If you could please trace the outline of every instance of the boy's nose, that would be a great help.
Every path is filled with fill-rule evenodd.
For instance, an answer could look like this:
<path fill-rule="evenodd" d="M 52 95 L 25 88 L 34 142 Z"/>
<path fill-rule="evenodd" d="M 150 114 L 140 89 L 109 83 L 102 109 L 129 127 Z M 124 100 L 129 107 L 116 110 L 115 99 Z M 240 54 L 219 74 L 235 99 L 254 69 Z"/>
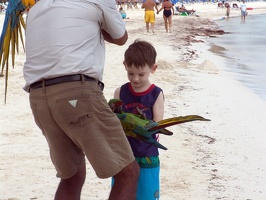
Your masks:
<path fill-rule="evenodd" d="M 138 76 L 134 76 L 133 79 L 133 81 L 138 81 L 139 79 L 139 77 Z"/>

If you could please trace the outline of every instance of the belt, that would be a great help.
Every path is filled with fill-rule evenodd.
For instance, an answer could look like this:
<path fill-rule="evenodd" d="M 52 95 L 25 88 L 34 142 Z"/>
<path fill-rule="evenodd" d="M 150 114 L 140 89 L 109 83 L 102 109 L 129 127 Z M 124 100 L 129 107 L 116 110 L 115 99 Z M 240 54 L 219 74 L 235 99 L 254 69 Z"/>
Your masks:
<path fill-rule="evenodd" d="M 53 78 L 49 79 L 45 79 L 41 81 L 38 81 L 30 85 L 30 89 L 33 89 L 42 88 L 44 85 L 45 87 L 49 86 L 62 83 L 78 81 L 96 81 L 96 79 L 90 77 L 85 75 L 79 74 L 75 74 L 77 75 L 70 75 Z M 102 91 L 104 89 L 104 85 L 101 81 L 97 81 L 98 84 Z"/>

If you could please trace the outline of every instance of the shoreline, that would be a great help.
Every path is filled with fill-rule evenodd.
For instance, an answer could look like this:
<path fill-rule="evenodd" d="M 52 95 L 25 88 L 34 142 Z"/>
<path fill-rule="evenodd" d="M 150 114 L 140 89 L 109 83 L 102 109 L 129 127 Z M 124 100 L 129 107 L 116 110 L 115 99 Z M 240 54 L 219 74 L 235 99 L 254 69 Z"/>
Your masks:
<path fill-rule="evenodd" d="M 224 59 L 213 54 L 223 48 L 219 47 L 210 52 L 211 45 L 205 43 L 193 43 L 191 49 L 198 51 L 195 45 L 199 45 L 202 50 L 202 61 L 208 60 L 212 62 L 214 57 L 219 60 L 214 64 L 207 63 L 207 73 L 214 74 L 221 74 L 215 77 L 206 75 L 206 79 L 213 85 L 209 85 L 204 78 L 195 76 L 197 80 L 198 90 L 203 90 L 206 96 L 206 88 L 211 88 L 207 97 L 202 96 L 194 87 L 193 92 L 199 94 L 194 97 L 197 100 L 192 100 L 183 104 L 187 107 L 192 107 L 191 102 L 204 106 L 213 113 L 206 113 L 208 118 L 212 119 L 212 125 L 205 125 L 206 130 L 209 128 L 214 132 L 208 131 L 206 135 L 199 134 L 207 132 L 202 130 L 189 131 L 193 136 L 182 136 L 183 141 L 180 145 L 182 149 L 189 147 L 198 149 L 189 153 L 195 153 L 194 159 L 190 158 L 186 151 L 176 155 L 179 149 L 175 147 L 176 152 L 171 156 L 168 155 L 166 161 L 177 157 L 177 161 L 185 162 L 188 170 L 184 170 L 182 164 L 177 167 L 173 166 L 174 169 L 184 175 L 182 179 L 177 175 L 172 180 L 177 180 L 180 187 L 176 187 L 171 191 L 171 195 L 166 195 L 164 199 L 229 199 L 264 199 L 266 195 L 264 188 L 266 185 L 265 179 L 266 175 L 265 170 L 265 164 L 261 164 L 265 158 L 263 152 L 265 149 L 260 141 L 266 128 L 261 120 L 256 120 L 266 116 L 265 114 L 261 114 L 260 110 L 266 108 L 266 103 L 257 95 L 237 81 L 228 73 L 221 68 L 217 63 L 222 62 Z M 203 63 L 198 61 L 196 65 L 199 66 Z M 211 104 L 205 103 L 206 99 Z M 251 106 L 249 102 L 256 104 Z M 193 180 L 193 184 L 187 180 Z M 185 99 L 188 99 L 185 94 Z M 213 125 L 213 128 L 208 127 Z M 189 176 L 185 179 L 184 176 Z M 197 142 L 191 141 L 196 140 Z"/>
<path fill-rule="evenodd" d="M 225 28 L 225 31 L 229 31 L 227 35 L 219 36 L 216 38 L 208 38 L 204 41 L 204 45 L 199 45 L 196 43 L 192 44 L 193 48 L 197 53 L 199 58 L 198 58 L 191 62 L 195 64 L 200 64 L 204 61 L 204 57 L 211 57 L 212 62 L 220 69 L 226 73 L 234 79 L 239 81 L 242 85 L 258 95 L 262 99 L 266 102 L 266 98 L 262 82 L 257 84 L 256 80 L 249 79 L 249 81 L 245 81 L 245 76 L 252 72 L 250 71 L 239 71 L 234 67 L 229 64 L 234 65 L 237 61 L 233 55 L 232 57 L 233 52 L 231 47 L 226 38 L 232 37 L 233 38 L 238 36 L 234 35 L 231 35 L 231 31 L 237 31 L 236 29 L 232 30 L 227 25 L 227 23 L 231 25 L 238 23 L 238 18 L 233 17 L 235 18 L 227 22 L 225 21 L 220 21 L 217 23 L 221 25 L 221 29 Z M 250 26 L 250 20 L 258 19 L 263 16 L 266 16 L 266 12 L 261 14 L 255 14 L 249 17 L 254 19 L 248 19 L 246 26 Z M 208 56 L 204 55 L 207 51 L 212 53 L 208 53 Z M 252 62 L 250 60 L 249 65 L 252 65 Z M 254 71 L 253 77 L 256 76 Z M 232 63 L 231 60 L 235 60 Z M 258 75 L 257 78 L 261 78 Z M 249 48 L 253 49 L 251 46 Z M 235 46 L 232 48 L 236 48 Z M 240 24 L 240 19 L 239 22 Z M 201 39 L 203 38 L 198 38 Z"/>
<path fill-rule="evenodd" d="M 151 77 L 151 81 L 163 89 L 165 97 L 165 118 L 182 115 L 197 114 L 210 119 L 210 122 L 193 122 L 169 128 L 174 132 L 173 136 L 160 136 L 160 142 L 167 147 L 168 151 L 160 151 L 161 169 L 161 200 L 206 200 L 221 199 L 225 200 L 260 199 L 266 199 L 266 173 L 265 154 L 266 148 L 262 139 L 266 130 L 264 121 L 266 114 L 260 111 L 266 109 L 266 103 L 220 68 L 219 62 L 213 64 L 212 53 L 205 50 L 209 48 L 206 42 L 193 43 L 193 41 L 202 40 L 207 36 L 203 34 L 206 29 L 216 30 L 215 19 L 219 19 L 224 15 L 225 10 L 217 9 L 212 5 L 191 4 L 185 6 L 189 9 L 196 9 L 200 17 L 192 16 L 173 16 L 173 33 L 165 33 L 162 13 L 156 16 L 155 28 L 156 34 L 146 33 L 145 24 L 143 20 L 144 10 L 138 10 L 128 11 L 129 19 L 125 20 L 129 35 L 126 45 L 119 47 L 106 42 L 106 63 L 103 81 L 105 85 L 104 93 L 107 100 L 112 98 L 114 90 L 128 80 L 122 63 L 124 51 L 135 39 L 140 38 L 152 43 L 157 51 L 158 70 Z M 59 179 L 55 177 L 55 171 L 51 163 L 46 142 L 40 131 L 34 122 L 28 100 L 28 94 L 22 90 L 24 83 L 22 68 L 25 56 L 21 50 L 16 59 L 16 65 L 14 69 L 10 67 L 7 105 L 3 103 L 4 95 L 2 86 L 0 94 L 1 103 L 0 138 L 1 159 L 0 174 L 0 200 L 19 200 L 34 199 L 43 200 L 52 199 Z M 87 177 L 82 194 L 82 199 L 96 200 L 106 200 L 110 189 L 111 179 L 98 179 L 94 173 L 89 163 L 87 163 Z M 254 13 L 266 9 L 266 2 L 253 2 L 258 6 L 263 5 L 265 9 L 254 9 Z M 201 63 L 192 63 L 197 58 L 197 54 L 203 58 Z M 193 44 L 200 46 L 202 53 L 195 49 Z M 240 11 L 238 10 L 231 15 L 240 15 Z M 0 78 L 0 83 L 3 87 L 3 78 Z M 207 59 L 206 65 L 201 65 Z"/>

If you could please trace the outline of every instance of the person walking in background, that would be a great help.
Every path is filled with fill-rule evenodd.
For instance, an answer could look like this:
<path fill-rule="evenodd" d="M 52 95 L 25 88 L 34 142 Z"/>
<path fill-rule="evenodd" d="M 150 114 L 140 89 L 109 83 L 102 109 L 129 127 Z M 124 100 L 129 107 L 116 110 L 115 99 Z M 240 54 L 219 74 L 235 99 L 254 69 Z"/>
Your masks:
<path fill-rule="evenodd" d="M 171 34 L 172 28 L 172 17 L 174 13 L 174 7 L 171 1 L 169 0 L 164 0 L 161 7 L 158 11 L 157 13 L 158 15 L 161 10 L 165 10 L 163 12 L 163 16 L 165 25 L 165 29 L 168 34 L 168 30 Z"/>
<path fill-rule="evenodd" d="M 96 1 L 86 0 L 82 1 L 62 0 L 47 0 L 36 3 L 31 9 L 28 14 L 26 30 L 26 60 L 24 66 L 24 76 L 26 83 L 24 88 L 29 94 L 30 105 L 37 125 L 41 130 L 48 143 L 51 159 L 60 179 L 54 200 L 79 200 L 86 175 L 85 155 L 92 166 L 96 174 L 100 178 L 114 177 L 115 183 L 110 193 L 109 200 L 132 200 L 136 199 L 137 182 L 139 174 L 139 168 L 119 120 L 110 108 L 102 92 L 103 88 L 102 78 L 105 60 L 105 47 L 104 40 L 117 45 L 124 45 L 128 38 L 124 22 L 118 12 L 114 1 Z"/>
<path fill-rule="evenodd" d="M 127 72 L 129 82 L 116 89 L 114 93 L 114 98 L 123 100 L 123 111 L 131 113 L 144 115 L 148 119 L 156 121 L 162 120 L 164 115 L 164 97 L 162 89 L 155 85 L 149 81 L 149 76 L 157 70 L 156 59 L 157 54 L 155 48 L 149 43 L 145 41 L 139 41 L 137 40 L 129 46 L 124 55 L 124 61 L 123 63 Z M 158 148 L 133 137 L 128 137 L 132 149 L 135 157 L 140 167 L 140 174 L 138 182 L 137 195 L 136 200 L 155 200 L 159 199 L 160 193 L 160 165 Z M 157 140 L 156 135 L 153 135 L 153 139 Z"/>
<path fill-rule="evenodd" d="M 119 10 L 120 13 L 122 18 L 125 19 L 127 16 L 125 10 L 124 11 L 122 7 L 120 7 Z"/>
<path fill-rule="evenodd" d="M 241 6 L 240 4 L 241 16 L 241 21 L 245 22 L 247 14 L 247 7 L 244 0 L 243 0 Z"/>
<path fill-rule="evenodd" d="M 150 26 L 151 24 L 151 29 L 153 33 L 155 33 L 154 30 L 154 26 L 155 18 L 154 7 L 158 13 L 158 8 L 156 4 L 153 0 L 146 0 L 142 5 L 141 9 L 145 9 L 145 16 L 144 16 L 146 24 L 146 28 L 147 32 L 149 32 Z"/>
<path fill-rule="evenodd" d="M 138 0 L 134 0 L 134 7 L 135 9 L 139 9 L 137 3 L 138 5 Z"/>
<path fill-rule="evenodd" d="M 230 5 L 228 3 L 226 6 L 226 14 L 227 18 L 229 18 L 230 12 Z"/>

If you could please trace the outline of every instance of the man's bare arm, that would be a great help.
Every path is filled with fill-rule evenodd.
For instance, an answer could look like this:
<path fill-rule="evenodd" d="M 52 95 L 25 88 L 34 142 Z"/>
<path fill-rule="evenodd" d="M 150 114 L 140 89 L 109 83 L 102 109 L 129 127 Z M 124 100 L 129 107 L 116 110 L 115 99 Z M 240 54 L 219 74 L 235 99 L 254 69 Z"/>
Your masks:
<path fill-rule="evenodd" d="M 155 2 L 155 6 L 154 6 L 157 12 L 159 12 L 159 10 Z"/>
<path fill-rule="evenodd" d="M 108 32 L 107 32 L 103 29 L 102 28 L 102 33 L 105 41 L 115 44 L 119 45 L 120 46 L 124 45 L 126 42 L 128 38 L 128 35 L 126 30 L 125 33 L 121 38 L 117 39 L 112 38 Z"/>

